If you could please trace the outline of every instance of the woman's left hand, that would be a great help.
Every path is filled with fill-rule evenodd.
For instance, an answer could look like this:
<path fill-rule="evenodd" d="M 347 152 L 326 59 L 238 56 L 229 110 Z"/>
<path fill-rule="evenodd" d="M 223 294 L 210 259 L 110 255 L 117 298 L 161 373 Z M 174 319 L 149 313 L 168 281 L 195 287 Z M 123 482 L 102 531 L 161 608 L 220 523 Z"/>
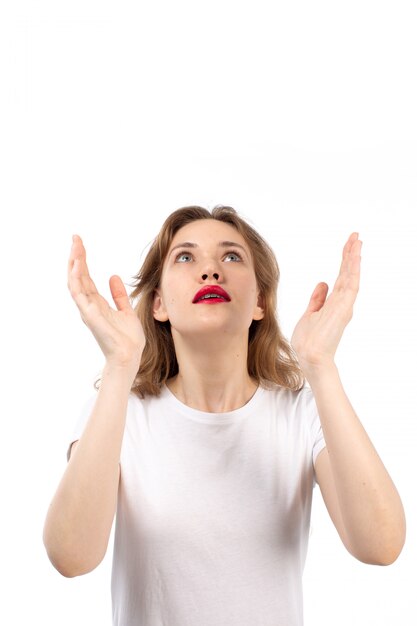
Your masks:
<path fill-rule="evenodd" d="M 326 283 L 320 282 L 314 290 L 307 309 L 296 326 L 291 339 L 291 344 L 297 354 L 299 362 L 305 376 L 311 370 L 334 363 L 334 356 L 345 328 L 353 316 L 353 307 L 359 289 L 361 252 L 362 243 L 358 238 L 358 233 L 352 233 L 344 246 L 343 255 L 340 271 L 332 292 L 326 300 L 329 288 Z"/>

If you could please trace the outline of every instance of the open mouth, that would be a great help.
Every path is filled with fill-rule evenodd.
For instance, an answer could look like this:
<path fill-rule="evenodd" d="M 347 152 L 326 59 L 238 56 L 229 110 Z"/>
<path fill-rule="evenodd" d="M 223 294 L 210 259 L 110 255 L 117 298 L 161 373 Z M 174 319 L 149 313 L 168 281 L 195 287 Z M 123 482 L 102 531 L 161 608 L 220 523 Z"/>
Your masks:
<path fill-rule="evenodd" d="M 227 302 L 229 301 L 224 298 L 213 294 L 209 294 L 211 295 L 204 296 L 195 302 L 198 303 L 203 303 L 212 304 L 222 302 Z"/>
<path fill-rule="evenodd" d="M 225 302 L 229 302 L 231 299 L 229 295 L 225 290 L 218 286 L 214 285 L 210 285 L 203 288 L 198 291 L 194 297 L 193 303 L 204 303 L 211 304 Z"/>

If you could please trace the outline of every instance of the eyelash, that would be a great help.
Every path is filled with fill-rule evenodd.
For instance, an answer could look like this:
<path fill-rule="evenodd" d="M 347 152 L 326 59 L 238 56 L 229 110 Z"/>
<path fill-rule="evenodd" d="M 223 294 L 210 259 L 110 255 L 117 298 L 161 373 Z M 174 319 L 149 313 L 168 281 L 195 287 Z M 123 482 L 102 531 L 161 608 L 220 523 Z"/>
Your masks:
<path fill-rule="evenodd" d="M 224 256 L 229 256 L 227 255 L 233 254 L 238 257 L 239 261 L 242 261 L 242 257 L 239 252 L 238 252 L 234 250 L 228 250 L 230 251 L 226 252 Z M 184 255 L 188 255 L 191 256 L 193 255 L 189 252 L 185 250 L 181 252 L 180 252 L 175 258 L 176 263 L 180 257 Z"/>

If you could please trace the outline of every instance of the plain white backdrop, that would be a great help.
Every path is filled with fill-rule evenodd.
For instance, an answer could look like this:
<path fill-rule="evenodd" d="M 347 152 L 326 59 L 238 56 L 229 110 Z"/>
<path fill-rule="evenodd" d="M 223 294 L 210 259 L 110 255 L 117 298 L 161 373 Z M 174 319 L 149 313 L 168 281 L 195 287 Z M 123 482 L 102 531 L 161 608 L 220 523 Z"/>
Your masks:
<path fill-rule="evenodd" d="M 2 512 L 0 541 L 3 581 L 2 613 L 10 626 L 37 622 L 47 626 L 111 626 L 110 583 L 112 540 L 105 560 L 93 573 L 72 580 L 61 577 L 49 563 L 41 539 L 46 510 L 65 468 L 67 443 L 82 406 L 103 363 L 101 351 L 79 315 L 67 289 L 67 263 L 73 232 L 83 237 L 91 274 L 102 294 L 110 300 L 108 277 L 119 273 L 128 288 L 164 218 L 173 210 L 190 204 L 234 206 L 273 246 L 280 266 L 279 315 L 284 334 L 290 336 L 317 282 L 324 280 L 332 288 L 338 272 L 343 245 L 350 233 L 357 230 L 363 243 L 361 285 L 353 317 L 340 344 L 337 361 L 346 391 L 402 495 L 408 522 L 408 541 L 397 563 L 385 568 L 360 564 L 345 551 L 315 490 L 310 545 L 304 577 L 306 626 L 413 626 L 417 621 L 415 574 L 417 505 L 415 487 L 417 428 L 416 402 L 417 144 L 416 24 L 413 1 L 292 2 L 211 0 L 112 3 L 94 0 L 63 2 L 4 2 L 0 11 L 0 132 L 2 426 L 1 449 Z"/>

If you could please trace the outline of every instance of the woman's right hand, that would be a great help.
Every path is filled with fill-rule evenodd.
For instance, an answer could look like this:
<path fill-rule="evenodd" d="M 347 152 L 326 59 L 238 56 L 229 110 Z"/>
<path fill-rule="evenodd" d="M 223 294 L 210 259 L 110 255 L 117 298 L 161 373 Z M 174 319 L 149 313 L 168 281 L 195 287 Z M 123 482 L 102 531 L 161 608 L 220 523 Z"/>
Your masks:
<path fill-rule="evenodd" d="M 68 266 L 68 285 L 71 295 L 79 309 L 82 319 L 93 334 L 106 358 L 107 363 L 119 366 L 125 367 L 135 375 L 139 367 L 145 341 L 142 325 L 131 305 L 124 285 L 120 277 L 116 275 L 111 276 L 109 280 L 110 290 L 117 310 L 112 309 L 104 298 L 99 294 L 95 285 L 89 274 L 86 259 L 86 251 L 79 235 L 74 235 Z"/>

